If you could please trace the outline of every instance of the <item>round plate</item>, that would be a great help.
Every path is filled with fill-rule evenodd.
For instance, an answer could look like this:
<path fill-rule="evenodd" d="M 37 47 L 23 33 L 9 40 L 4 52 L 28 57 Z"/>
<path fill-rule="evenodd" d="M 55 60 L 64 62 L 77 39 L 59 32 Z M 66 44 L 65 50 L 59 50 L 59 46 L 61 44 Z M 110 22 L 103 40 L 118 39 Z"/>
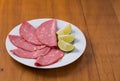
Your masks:
<path fill-rule="evenodd" d="M 34 65 L 35 61 L 35 59 L 31 59 L 21 58 L 15 55 L 11 52 L 9 51 L 16 48 L 10 41 L 7 35 L 6 42 L 6 48 L 8 52 L 9 55 L 14 59 L 20 63 L 31 67 L 38 68 L 46 69 L 55 68 L 61 67 L 69 64 L 73 62 L 79 58 L 83 53 L 86 47 L 86 40 L 84 35 L 80 29 L 74 25 L 68 22 L 62 20 L 58 20 L 57 18 L 57 30 L 58 30 L 64 27 L 68 24 L 71 24 L 72 30 L 72 32 L 71 33 L 75 35 L 75 40 L 73 44 L 75 47 L 75 48 L 72 52 L 68 53 L 65 53 L 64 57 L 62 59 L 55 63 L 51 65 L 47 66 L 36 66 Z M 42 23 L 52 18 L 45 18 L 41 19 L 38 19 L 27 21 L 34 26 L 36 28 Z M 21 25 L 22 24 L 18 25 L 12 29 L 8 35 L 19 35 L 19 29 Z"/>

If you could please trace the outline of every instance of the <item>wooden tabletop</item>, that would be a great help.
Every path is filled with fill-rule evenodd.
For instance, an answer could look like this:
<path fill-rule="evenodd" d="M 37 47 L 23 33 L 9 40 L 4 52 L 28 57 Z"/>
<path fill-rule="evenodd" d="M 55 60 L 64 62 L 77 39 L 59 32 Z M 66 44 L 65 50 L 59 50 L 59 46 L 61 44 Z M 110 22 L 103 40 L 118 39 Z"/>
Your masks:
<path fill-rule="evenodd" d="M 0 0 L 0 81 L 120 81 L 120 0 Z M 55 18 L 67 21 L 79 27 L 85 35 L 87 40 L 87 47 L 84 53 L 78 60 L 71 64 L 61 68 L 45 70 L 40 69 L 36 69 L 25 66 L 17 62 L 10 57 L 7 52 L 5 46 L 5 42 L 7 34 L 17 25 L 23 21 L 31 20 L 33 19 L 37 19 L 39 18 Z"/>

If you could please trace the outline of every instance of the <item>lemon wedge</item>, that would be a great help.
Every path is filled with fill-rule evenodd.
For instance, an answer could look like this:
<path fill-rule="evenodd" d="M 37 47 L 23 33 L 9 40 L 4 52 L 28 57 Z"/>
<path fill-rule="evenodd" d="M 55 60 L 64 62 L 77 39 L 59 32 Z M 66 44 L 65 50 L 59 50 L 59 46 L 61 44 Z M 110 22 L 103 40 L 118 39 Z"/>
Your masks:
<path fill-rule="evenodd" d="M 67 24 L 65 27 L 56 32 L 58 34 L 56 35 L 61 35 L 70 34 L 72 30 L 72 29 L 70 25 L 71 24 Z"/>
<path fill-rule="evenodd" d="M 64 40 L 64 41 L 69 43 L 74 41 L 75 37 L 76 36 L 72 34 L 70 35 L 60 35 L 58 36 L 58 40 Z"/>
<path fill-rule="evenodd" d="M 73 47 L 73 45 L 62 40 L 59 40 L 58 43 L 58 47 L 62 50 L 66 52 L 72 51 L 75 47 L 74 45 Z"/>

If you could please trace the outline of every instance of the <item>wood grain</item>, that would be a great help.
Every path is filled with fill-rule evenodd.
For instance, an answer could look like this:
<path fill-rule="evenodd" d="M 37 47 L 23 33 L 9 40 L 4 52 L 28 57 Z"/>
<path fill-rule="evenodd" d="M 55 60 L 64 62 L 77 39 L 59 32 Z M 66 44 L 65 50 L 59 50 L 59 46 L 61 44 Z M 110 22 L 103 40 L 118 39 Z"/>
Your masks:
<path fill-rule="evenodd" d="M 0 0 L 0 81 L 53 81 L 120 81 L 120 10 L 119 12 L 120 5 L 120 1 L 118 0 L 58 0 L 7 0 Z M 40 69 L 36 69 L 25 66 L 13 60 L 8 54 L 5 47 L 5 40 L 7 35 L 12 28 L 17 25 L 21 23 L 22 21 L 34 19 L 38 19 L 39 18 L 55 18 L 67 21 L 72 23 L 82 30 L 86 37 L 87 41 L 87 47 L 84 53 L 78 60 L 71 64 L 67 66 L 55 69 L 44 70 Z"/>

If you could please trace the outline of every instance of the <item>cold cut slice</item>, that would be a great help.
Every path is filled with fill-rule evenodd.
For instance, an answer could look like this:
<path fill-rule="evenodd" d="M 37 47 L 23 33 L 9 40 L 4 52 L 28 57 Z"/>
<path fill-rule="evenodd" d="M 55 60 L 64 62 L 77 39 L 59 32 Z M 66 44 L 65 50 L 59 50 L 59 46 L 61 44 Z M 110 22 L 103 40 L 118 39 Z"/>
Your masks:
<path fill-rule="evenodd" d="M 43 23 L 38 27 L 36 31 L 36 35 L 40 42 L 48 46 L 57 46 L 57 42 L 56 33 L 56 19 L 51 19 L 53 20 L 49 20 Z"/>
<path fill-rule="evenodd" d="M 46 53 L 46 55 L 42 57 L 38 57 L 35 63 L 36 66 L 40 66 L 38 65 L 42 66 L 46 66 L 54 63 L 61 59 L 64 55 L 63 51 L 62 51 L 58 49 L 53 49 L 55 48 L 51 49 L 50 53 L 49 51 L 47 55 Z"/>
<path fill-rule="evenodd" d="M 19 49 L 21 48 L 11 50 L 12 53 L 19 57 L 23 58 L 34 59 L 38 57 L 46 55 L 50 50 L 50 48 L 48 47 L 47 47 L 43 48 L 43 49 L 31 52 L 30 51 L 26 51 L 22 49 Z"/>
<path fill-rule="evenodd" d="M 17 47 L 21 48 L 28 51 L 33 51 L 44 48 L 45 46 L 46 45 L 37 46 L 30 43 L 26 41 L 21 37 L 16 35 L 9 35 L 9 38 L 12 43 L 13 44 Z"/>
<path fill-rule="evenodd" d="M 37 38 L 35 34 L 36 30 L 33 26 L 26 21 L 24 21 L 21 26 L 19 32 L 22 37 L 27 41 L 33 44 L 40 45 L 41 45 L 41 44 Z"/>

